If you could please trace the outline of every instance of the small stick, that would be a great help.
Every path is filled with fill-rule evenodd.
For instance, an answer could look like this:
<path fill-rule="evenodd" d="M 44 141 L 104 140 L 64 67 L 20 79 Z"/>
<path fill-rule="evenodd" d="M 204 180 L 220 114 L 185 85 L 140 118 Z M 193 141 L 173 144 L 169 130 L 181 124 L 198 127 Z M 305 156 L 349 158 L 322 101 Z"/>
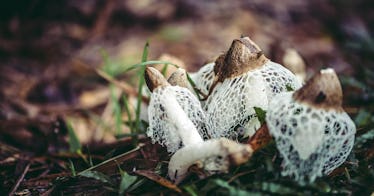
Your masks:
<path fill-rule="evenodd" d="M 23 172 L 19 178 L 18 179 L 12 190 L 9 194 L 10 195 L 14 195 L 14 194 L 17 190 L 19 186 L 24 178 L 30 167 L 31 163 L 29 162 L 26 166 Z"/>

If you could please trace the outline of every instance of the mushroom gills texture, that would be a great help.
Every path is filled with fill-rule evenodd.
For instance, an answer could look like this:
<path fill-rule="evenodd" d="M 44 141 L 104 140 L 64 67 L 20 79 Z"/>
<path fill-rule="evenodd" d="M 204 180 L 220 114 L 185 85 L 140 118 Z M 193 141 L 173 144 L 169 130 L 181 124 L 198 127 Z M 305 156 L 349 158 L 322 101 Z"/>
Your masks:
<path fill-rule="evenodd" d="M 230 166 L 234 165 L 238 165 L 246 162 L 252 154 L 252 150 L 249 145 L 240 144 L 234 141 L 230 140 L 226 138 L 222 138 L 218 139 L 212 139 L 195 145 L 187 146 L 177 151 L 171 158 L 169 164 L 168 174 L 171 179 L 178 185 L 188 174 L 188 169 L 193 165 L 197 163 L 202 168 L 210 175 L 218 173 L 228 172 Z"/>
<path fill-rule="evenodd" d="M 266 116 L 267 125 L 270 133 L 275 140 L 278 149 L 283 159 L 283 169 L 282 174 L 292 176 L 301 183 L 312 182 L 318 177 L 329 173 L 343 163 L 347 158 L 353 147 L 356 128 L 353 122 L 341 107 L 341 101 L 333 99 L 336 103 L 331 102 L 330 96 L 341 95 L 341 90 L 339 80 L 335 77 L 330 77 L 336 73 L 329 71 L 322 71 L 311 79 L 304 87 L 294 93 L 288 92 L 276 95 L 269 105 L 269 109 Z M 308 100 L 304 101 L 298 94 L 304 95 L 309 99 L 316 100 L 312 97 L 318 95 L 318 91 L 324 91 L 328 97 L 324 100 L 328 103 L 311 104 Z M 329 86 L 321 85 L 328 83 Z M 310 92 L 310 90 L 317 92 Z M 330 91 L 337 91 L 336 93 Z"/>

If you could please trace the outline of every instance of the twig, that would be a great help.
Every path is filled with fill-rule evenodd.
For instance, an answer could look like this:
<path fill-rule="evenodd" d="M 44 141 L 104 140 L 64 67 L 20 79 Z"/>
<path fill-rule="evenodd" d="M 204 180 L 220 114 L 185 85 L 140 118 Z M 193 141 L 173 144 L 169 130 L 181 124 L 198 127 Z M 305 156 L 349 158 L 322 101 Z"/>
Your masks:
<path fill-rule="evenodd" d="M 14 195 L 14 194 L 17 190 L 20 184 L 24 178 L 30 167 L 31 163 L 29 162 L 26 166 L 23 172 L 19 178 L 18 179 L 12 190 L 9 194 L 10 195 Z"/>

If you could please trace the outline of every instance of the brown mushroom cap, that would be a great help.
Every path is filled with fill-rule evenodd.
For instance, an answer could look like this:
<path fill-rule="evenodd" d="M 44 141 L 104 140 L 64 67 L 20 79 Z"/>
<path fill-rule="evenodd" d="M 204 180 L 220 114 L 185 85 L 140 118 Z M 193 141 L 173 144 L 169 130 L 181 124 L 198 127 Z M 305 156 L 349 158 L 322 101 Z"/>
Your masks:
<path fill-rule="evenodd" d="M 153 92 L 154 89 L 159 87 L 162 86 L 166 86 L 170 85 L 161 73 L 156 69 L 152 67 L 146 67 L 144 77 L 145 77 L 145 81 L 150 91 Z"/>
<path fill-rule="evenodd" d="M 188 88 L 188 84 L 187 75 L 185 70 L 181 68 L 179 68 L 174 72 L 170 76 L 167 81 L 173 86 L 179 86 L 183 87 Z"/>
<path fill-rule="evenodd" d="M 306 103 L 318 108 L 329 109 L 334 109 L 338 111 L 343 111 L 342 106 L 342 89 L 338 77 L 333 69 L 326 69 L 322 70 L 308 81 L 303 87 L 294 93 L 293 98 L 298 101 Z"/>
<path fill-rule="evenodd" d="M 260 67 L 265 64 L 268 60 L 263 53 L 259 46 L 255 44 L 252 40 L 247 37 L 244 37 L 239 39 L 235 39 L 232 43 L 230 49 L 224 54 L 220 56 L 216 59 L 214 70 L 215 73 L 218 77 L 218 81 L 221 82 L 226 78 L 233 77 L 240 75 L 256 68 Z"/>

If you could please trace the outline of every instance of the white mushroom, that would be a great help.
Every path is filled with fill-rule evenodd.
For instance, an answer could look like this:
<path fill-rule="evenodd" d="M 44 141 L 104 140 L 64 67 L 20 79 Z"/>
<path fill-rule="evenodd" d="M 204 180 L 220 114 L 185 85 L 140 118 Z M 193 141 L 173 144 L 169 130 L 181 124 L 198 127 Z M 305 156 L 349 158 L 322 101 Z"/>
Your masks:
<path fill-rule="evenodd" d="M 193 108 L 189 110 L 182 107 L 181 103 L 178 99 L 178 95 L 181 91 L 173 91 L 174 87 L 182 88 L 177 86 L 170 86 L 161 76 L 157 71 L 151 68 L 147 68 L 146 77 L 147 84 L 153 92 L 151 98 L 150 108 L 156 108 L 156 110 L 150 110 L 150 130 L 152 130 L 152 134 L 149 134 L 152 139 L 156 136 L 160 135 L 164 136 L 163 142 L 167 144 L 169 152 L 170 145 L 176 145 L 179 147 L 180 143 L 183 143 L 183 147 L 177 151 L 171 158 L 169 164 L 169 177 L 176 183 L 181 182 L 187 174 L 190 167 L 195 164 L 206 171 L 208 175 L 216 173 L 227 172 L 230 166 L 245 163 L 252 154 L 250 146 L 238 143 L 225 138 L 203 141 L 195 124 L 190 119 L 196 116 L 189 116 L 188 113 L 191 110 L 196 110 L 199 105 L 197 99 L 188 106 Z M 156 138 L 159 143 L 160 139 Z"/>
<path fill-rule="evenodd" d="M 294 74 L 282 66 L 267 59 L 263 54 L 260 48 L 251 40 L 247 37 L 234 40 L 230 48 L 227 53 L 218 57 L 215 63 L 214 68 L 215 77 L 210 89 L 210 94 L 204 107 L 207 113 L 208 125 L 212 137 L 225 137 L 234 138 L 240 136 L 245 137 L 253 135 L 255 131 L 259 128 L 260 124 L 253 107 L 257 107 L 266 110 L 269 102 L 276 94 L 290 90 L 297 89 L 301 86 Z"/>
<path fill-rule="evenodd" d="M 300 54 L 294 49 L 293 48 L 289 48 L 285 50 L 285 53 L 282 59 L 283 63 L 283 65 L 295 74 L 298 80 L 303 84 L 306 78 L 306 66 L 304 61 Z"/>
<path fill-rule="evenodd" d="M 278 149 L 283 158 L 283 175 L 289 175 L 301 182 L 310 181 L 314 181 L 316 177 L 329 173 L 344 162 L 353 147 L 355 133 L 356 129 L 354 123 L 342 108 L 342 90 L 337 76 L 333 69 L 326 69 L 317 74 L 306 83 L 306 85 L 294 93 L 290 92 L 279 94 L 270 103 L 266 119 L 270 134 L 274 137 Z"/>
<path fill-rule="evenodd" d="M 201 140 L 200 137 L 207 138 L 205 122 L 205 115 L 197 99 L 188 89 L 178 86 L 171 86 L 162 75 L 159 71 L 151 67 L 147 67 L 145 76 L 147 85 L 152 92 L 148 108 L 149 124 L 147 131 L 147 135 L 152 138 L 152 142 L 157 142 L 162 145 L 167 147 L 168 152 L 174 152 L 181 147 L 190 143 L 194 140 Z M 172 119 L 174 117 L 167 113 L 165 108 L 164 97 L 172 97 L 176 100 L 187 116 L 192 122 L 194 127 L 196 127 L 198 131 L 194 137 L 186 136 L 187 139 L 182 139 L 182 137 L 178 130 L 179 122 Z M 183 134 L 187 134 L 190 132 L 182 133 Z"/>

